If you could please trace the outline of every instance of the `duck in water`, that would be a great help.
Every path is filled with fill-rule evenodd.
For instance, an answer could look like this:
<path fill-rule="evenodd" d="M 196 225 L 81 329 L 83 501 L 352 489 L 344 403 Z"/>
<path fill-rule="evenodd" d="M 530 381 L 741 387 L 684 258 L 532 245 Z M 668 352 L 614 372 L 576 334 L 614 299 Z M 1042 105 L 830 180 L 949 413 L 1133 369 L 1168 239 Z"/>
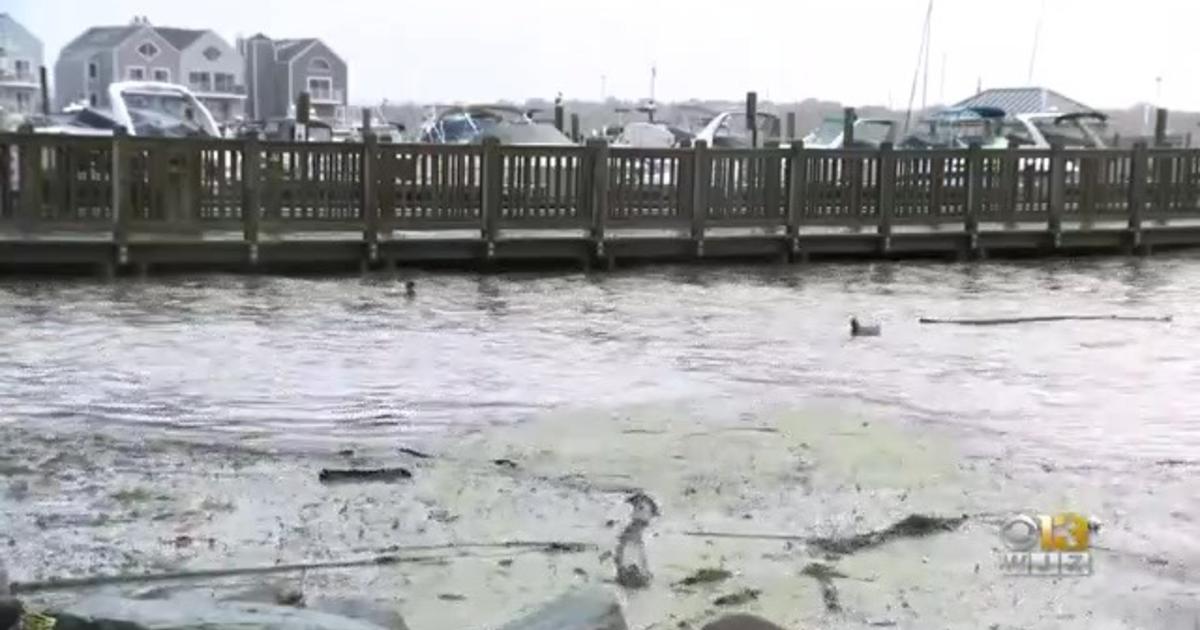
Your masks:
<path fill-rule="evenodd" d="M 410 280 L 405 282 L 405 296 L 408 298 L 413 298 L 416 296 L 415 287 L 415 282 Z"/>
<path fill-rule="evenodd" d="M 881 331 L 879 324 L 861 324 L 857 318 L 852 316 L 850 319 L 850 328 L 851 336 L 857 337 L 860 336 L 879 336 Z"/>
<path fill-rule="evenodd" d="M 616 582 L 625 588 L 638 589 L 648 587 L 651 578 L 642 535 L 652 519 L 660 515 L 656 502 L 643 492 L 636 492 L 627 499 L 632 508 L 631 521 L 620 534 L 615 554 L 615 561 L 617 568 Z"/>

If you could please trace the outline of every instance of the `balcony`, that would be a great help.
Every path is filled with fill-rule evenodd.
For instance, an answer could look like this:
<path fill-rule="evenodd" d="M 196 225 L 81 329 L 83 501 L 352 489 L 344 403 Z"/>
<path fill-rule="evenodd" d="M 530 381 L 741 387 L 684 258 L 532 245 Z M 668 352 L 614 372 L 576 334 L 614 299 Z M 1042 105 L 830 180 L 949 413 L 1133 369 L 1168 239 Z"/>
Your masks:
<path fill-rule="evenodd" d="M 0 84 L 11 86 L 27 86 L 38 87 L 40 82 L 38 77 L 33 71 L 25 71 L 17 72 L 10 70 L 0 69 Z"/>
<path fill-rule="evenodd" d="M 243 85 L 230 85 L 220 84 L 216 85 L 206 82 L 190 82 L 187 87 L 197 95 L 213 98 L 245 98 L 248 89 Z"/>
<path fill-rule="evenodd" d="M 342 104 L 344 101 L 344 90 L 340 89 L 318 89 L 310 91 L 310 102 L 314 104 Z"/>

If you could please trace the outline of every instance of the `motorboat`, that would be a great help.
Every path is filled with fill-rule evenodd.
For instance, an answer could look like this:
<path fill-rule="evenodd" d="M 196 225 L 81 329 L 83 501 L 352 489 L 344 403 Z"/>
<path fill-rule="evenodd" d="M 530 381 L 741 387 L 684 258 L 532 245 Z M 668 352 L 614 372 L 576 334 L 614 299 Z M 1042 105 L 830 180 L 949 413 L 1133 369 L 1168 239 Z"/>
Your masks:
<path fill-rule="evenodd" d="M 1004 126 L 1004 142 L 1014 142 L 1018 147 L 1046 149 L 1056 145 L 1066 148 L 1080 148 L 1097 149 L 1108 148 L 1108 143 L 1104 139 L 1107 134 L 1107 116 L 1099 112 L 1083 112 L 1063 114 L 1049 112 L 1018 115 Z"/>
<path fill-rule="evenodd" d="M 1002 132 L 1006 123 L 1007 113 L 1002 109 L 994 107 L 963 107 L 943 110 L 921 121 L 919 125 L 922 129 L 905 137 L 899 145 L 904 148 L 965 148 L 974 144 L 987 148 L 1003 148 L 1006 144 Z"/>
<path fill-rule="evenodd" d="M 705 141 L 712 148 L 750 148 L 752 143 L 752 135 L 748 127 L 746 113 L 741 111 L 726 111 L 715 115 L 695 137 L 696 141 Z M 759 147 L 770 141 L 780 142 L 782 126 L 780 118 L 776 115 L 764 112 L 757 112 L 755 123 Z"/>
<path fill-rule="evenodd" d="M 623 146 L 637 148 L 672 148 L 680 146 L 686 141 L 691 141 L 693 134 L 678 127 L 653 120 L 658 107 L 652 102 L 647 102 L 635 110 L 646 115 L 648 120 L 631 122 L 626 124 L 622 123 L 611 138 L 612 146 Z M 630 110 L 618 109 L 619 114 Z M 610 132 L 615 130 L 609 128 Z"/>
<path fill-rule="evenodd" d="M 527 111 L 507 105 L 468 105 L 451 107 L 435 113 L 422 125 L 418 138 L 418 142 L 438 144 L 473 144 L 481 142 L 484 137 L 492 136 L 497 138 L 504 144 L 570 145 L 574 143 L 560 131 L 551 125 L 534 121 Z"/>
<path fill-rule="evenodd" d="M 210 111 L 184 86 L 162 82 L 142 81 L 129 81 L 110 83 L 108 90 L 110 108 L 106 109 L 80 104 L 69 106 L 60 113 L 32 122 L 35 133 L 101 136 L 110 136 L 118 129 L 123 129 L 127 135 L 137 137 L 166 137 L 171 138 L 204 137 L 219 138 L 222 133 Z"/>
<path fill-rule="evenodd" d="M 854 138 L 851 148 L 878 148 L 885 143 L 894 142 L 896 134 L 896 121 L 879 118 L 859 118 L 854 121 Z M 834 149 L 845 148 L 844 135 L 844 119 L 840 117 L 824 119 L 821 124 L 803 138 L 804 147 L 815 149 Z"/>

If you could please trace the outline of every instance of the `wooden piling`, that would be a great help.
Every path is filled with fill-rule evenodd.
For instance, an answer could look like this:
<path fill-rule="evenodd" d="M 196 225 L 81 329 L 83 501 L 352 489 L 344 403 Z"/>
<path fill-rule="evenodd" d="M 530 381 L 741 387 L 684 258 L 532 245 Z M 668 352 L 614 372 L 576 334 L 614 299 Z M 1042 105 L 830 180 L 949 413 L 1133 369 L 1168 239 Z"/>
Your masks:
<path fill-rule="evenodd" d="M 852 107 L 845 107 L 843 115 L 843 139 L 842 144 L 843 148 L 851 148 L 855 142 L 855 126 L 857 119 L 856 109 Z"/>
<path fill-rule="evenodd" d="M 1156 113 L 1154 136 L 1154 146 L 1157 148 L 1163 148 L 1168 146 L 1167 138 L 1168 116 L 1168 110 L 1164 108 L 1157 108 Z"/>
<path fill-rule="evenodd" d="M 691 235 L 695 248 L 696 257 L 703 257 L 704 253 L 703 245 L 705 234 L 705 227 L 708 211 L 709 187 L 712 175 L 711 170 L 711 161 L 707 142 L 703 139 L 695 141 L 692 151 L 693 169 L 693 177 L 691 227 Z"/>
<path fill-rule="evenodd" d="M 606 140 L 602 138 L 588 139 L 587 146 L 589 159 L 592 168 L 591 175 L 592 192 L 591 199 L 592 218 L 591 235 L 595 255 L 602 259 L 611 255 L 606 250 L 606 228 L 608 216 L 609 164 L 609 148 Z"/>
<path fill-rule="evenodd" d="M 582 141 L 582 137 L 580 133 L 580 121 L 578 113 L 572 113 L 570 117 L 571 133 L 571 139 L 577 143 Z"/>
<path fill-rule="evenodd" d="M 889 253 L 892 231 L 892 226 L 895 204 L 896 170 L 897 165 L 892 142 L 886 142 L 882 144 L 878 159 L 879 165 L 878 208 L 878 226 L 877 231 L 881 238 L 881 251 L 885 254 Z"/>
<path fill-rule="evenodd" d="M 790 140 L 794 140 L 796 137 L 796 114 L 793 110 L 786 113 L 786 137 Z"/>

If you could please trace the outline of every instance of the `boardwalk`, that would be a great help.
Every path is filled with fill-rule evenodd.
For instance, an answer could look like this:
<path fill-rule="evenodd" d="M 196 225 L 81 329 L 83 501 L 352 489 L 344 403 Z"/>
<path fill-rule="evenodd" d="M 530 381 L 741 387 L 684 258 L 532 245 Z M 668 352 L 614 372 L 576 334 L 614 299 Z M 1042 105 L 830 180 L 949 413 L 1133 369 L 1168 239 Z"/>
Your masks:
<path fill-rule="evenodd" d="M 594 143 L 583 146 L 452 146 L 364 143 L 261 143 L 257 141 L 102 138 L 11 134 L 0 136 L 0 263 L 5 268 L 97 266 L 109 272 L 163 266 L 263 269 L 289 265 L 382 267 L 436 261 L 494 264 L 528 259 L 610 265 L 623 259 L 683 259 L 739 257 L 797 260 L 830 255 L 872 257 L 935 255 L 959 258 L 1094 250 L 1146 254 L 1155 247 L 1200 245 L 1200 150 L 1135 148 L 1126 150 L 806 150 L 799 146 L 751 149 L 629 149 Z"/>

